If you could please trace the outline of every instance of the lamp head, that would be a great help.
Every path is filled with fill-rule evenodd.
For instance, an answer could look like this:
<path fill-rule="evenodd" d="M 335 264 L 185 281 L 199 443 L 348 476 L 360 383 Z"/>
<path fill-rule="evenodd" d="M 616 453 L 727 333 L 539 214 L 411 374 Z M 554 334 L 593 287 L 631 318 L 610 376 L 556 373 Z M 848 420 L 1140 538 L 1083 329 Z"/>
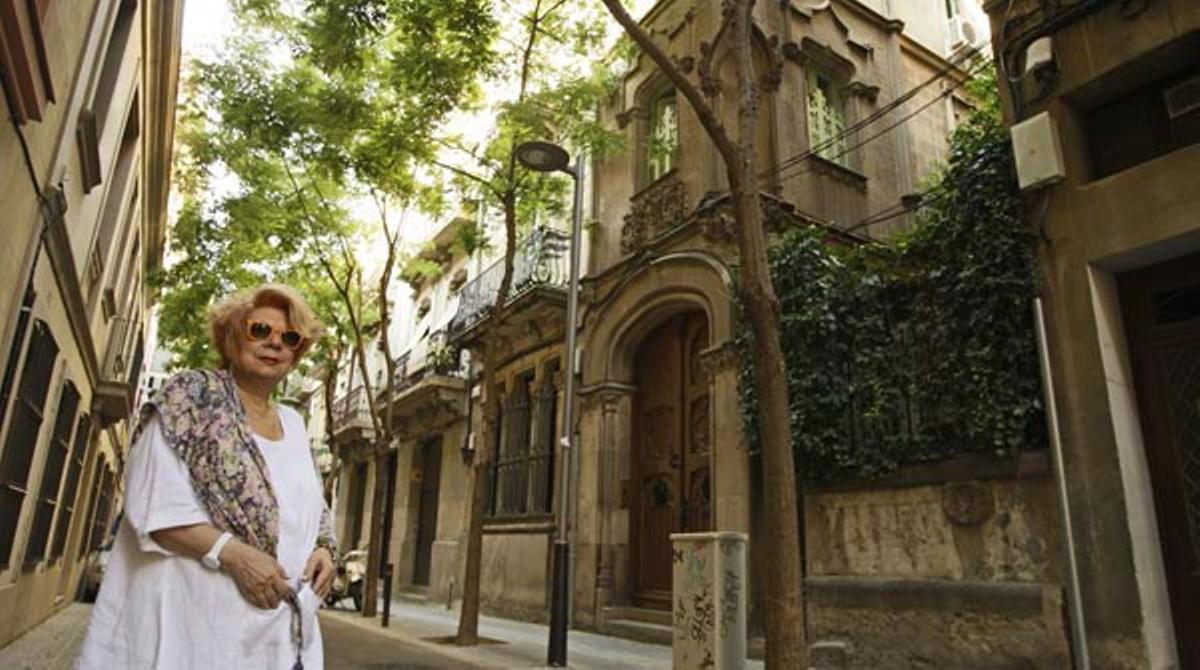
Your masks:
<path fill-rule="evenodd" d="M 516 149 L 517 159 L 526 167 L 537 172 L 554 172 L 559 171 L 570 172 L 569 166 L 570 160 L 569 155 L 566 150 L 559 146 L 548 142 L 538 141 L 531 141 L 520 144 Z"/>

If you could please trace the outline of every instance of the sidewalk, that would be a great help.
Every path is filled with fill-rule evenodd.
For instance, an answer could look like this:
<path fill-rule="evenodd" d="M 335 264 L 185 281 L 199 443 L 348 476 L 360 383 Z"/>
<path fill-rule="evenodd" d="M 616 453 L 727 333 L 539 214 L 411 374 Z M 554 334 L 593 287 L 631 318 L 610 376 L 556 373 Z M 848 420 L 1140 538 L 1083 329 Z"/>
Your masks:
<path fill-rule="evenodd" d="M 71 668 L 81 648 L 92 606 L 84 603 L 72 603 L 0 650 L 0 668 L 7 670 L 67 670 Z"/>
<path fill-rule="evenodd" d="M 480 615 L 479 636 L 501 643 L 482 644 L 474 647 L 463 647 L 432 641 L 455 635 L 458 623 L 458 610 L 447 610 L 443 607 L 392 600 L 389 628 L 380 627 L 379 618 L 365 619 L 356 612 L 341 610 L 322 610 L 322 617 L 329 617 L 374 631 L 397 640 L 438 652 L 465 668 L 510 669 L 545 668 L 549 626 Z M 672 667 L 672 649 L 668 646 L 638 642 L 571 629 L 568 640 L 568 660 L 571 668 L 595 670 L 668 669 Z M 761 661 L 748 660 L 745 667 L 751 670 L 760 670 L 763 666 Z"/>

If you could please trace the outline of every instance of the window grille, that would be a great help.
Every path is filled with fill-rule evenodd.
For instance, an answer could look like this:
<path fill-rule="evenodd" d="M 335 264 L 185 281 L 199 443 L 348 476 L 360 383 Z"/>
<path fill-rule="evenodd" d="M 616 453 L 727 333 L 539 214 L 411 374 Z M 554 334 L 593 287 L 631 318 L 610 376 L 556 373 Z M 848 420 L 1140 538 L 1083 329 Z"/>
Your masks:
<path fill-rule="evenodd" d="M 45 322 L 36 319 L 20 377 L 20 384 L 12 404 L 3 452 L 0 462 L 0 566 L 7 567 L 12 550 L 22 506 L 28 490 L 28 478 L 34 450 L 42 423 L 45 402 L 54 365 L 58 352 L 58 346 Z"/>
<path fill-rule="evenodd" d="M 51 527 L 59 502 L 59 492 L 64 467 L 69 453 L 71 437 L 80 398 L 79 394 L 74 384 L 68 381 L 64 384 L 44 467 L 38 489 L 33 523 L 29 538 L 24 561 L 26 565 L 35 564 L 45 558 Z"/>
<path fill-rule="evenodd" d="M 846 124 L 844 101 L 830 78 L 820 73 L 809 70 L 807 89 L 808 131 L 810 146 L 818 156 L 845 167 L 848 163 L 846 138 L 844 134 Z"/>
<path fill-rule="evenodd" d="M 69 455 L 65 481 L 60 498 L 60 503 L 54 530 L 54 537 L 49 555 L 50 560 L 54 560 L 63 555 L 68 530 L 74 517 L 75 506 L 78 495 L 78 485 L 91 434 L 91 417 L 85 413 L 80 416 L 76 429 L 73 446 Z"/>
<path fill-rule="evenodd" d="M 97 551 L 108 539 L 108 526 L 111 514 L 113 491 L 113 476 L 107 466 L 102 466 L 98 496 L 89 549 L 91 551 Z"/>
<path fill-rule="evenodd" d="M 647 145 L 647 171 L 650 182 L 655 181 L 674 168 L 677 161 L 679 140 L 678 133 L 678 117 L 674 91 L 673 89 L 655 99 L 651 112 L 651 122 Z"/>
<path fill-rule="evenodd" d="M 102 475 L 105 469 L 103 458 L 97 455 L 90 489 L 91 493 L 88 504 L 87 511 L 83 518 L 83 532 L 78 547 L 77 560 L 90 550 L 92 545 L 91 532 L 94 525 L 94 518 L 102 485 Z"/>
<path fill-rule="evenodd" d="M 551 512 L 554 455 L 555 451 L 554 440 L 557 430 L 557 405 L 558 393 L 552 385 L 546 384 L 531 395 L 530 388 L 531 378 L 524 378 L 516 393 L 505 398 L 503 417 L 497 427 L 502 429 L 503 437 L 496 446 L 499 454 L 492 471 L 492 488 L 489 492 L 489 516 L 502 517 L 547 514 Z"/>

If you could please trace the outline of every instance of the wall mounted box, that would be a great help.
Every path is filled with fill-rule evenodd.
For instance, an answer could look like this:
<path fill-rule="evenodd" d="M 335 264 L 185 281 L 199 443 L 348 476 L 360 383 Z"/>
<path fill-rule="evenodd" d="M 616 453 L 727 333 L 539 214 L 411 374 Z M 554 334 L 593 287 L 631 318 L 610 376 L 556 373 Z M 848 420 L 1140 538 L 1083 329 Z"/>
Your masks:
<path fill-rule="evenodd" d="M 1012 126 L 1011 133 L 1019 185 L 1022 191 L 1052 184 L 1064 179 L 1065 173 L 1061 146 L 1056 124 L 1048 112 L 1043 112 Z"/>

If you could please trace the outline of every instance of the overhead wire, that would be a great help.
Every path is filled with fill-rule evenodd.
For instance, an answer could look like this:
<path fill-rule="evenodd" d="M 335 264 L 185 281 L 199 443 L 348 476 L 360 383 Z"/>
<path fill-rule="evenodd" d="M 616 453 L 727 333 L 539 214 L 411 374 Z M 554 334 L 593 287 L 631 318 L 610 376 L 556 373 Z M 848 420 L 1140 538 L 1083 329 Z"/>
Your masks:
<path fill-rule="evenodd" d="M 960 69 L 961 65 L 968 62 L 983 51 L 980 47 L 973 47 L 957 55 L 927 79 L 910 89 L 880 108 L 834 135 L 800 153 L 785 159 L 763 172 L 760 176 L 764 178 L 780 173 L 807 160 L 870 125 L 903 105 L 926 88 Z"/>
<path fill-rule="evenodd" d="M 951 86 L 912 111 L 906 114 L 894 122 L 889 124 L 873 134 L 853 144 L 849 145 L 835 154 L 814 154 L 826 160 L 832 160 L 839 158 L 872 141 L 902 125 L 934 104 L 951 95 L 964 82 L 956 82 Z M 780 183 L 811 172 L 815 169 L 811 166 L 779 178 Z M 989 63 L 985 63 L 968 72 L 968 79 L 983 70 Z"/>

